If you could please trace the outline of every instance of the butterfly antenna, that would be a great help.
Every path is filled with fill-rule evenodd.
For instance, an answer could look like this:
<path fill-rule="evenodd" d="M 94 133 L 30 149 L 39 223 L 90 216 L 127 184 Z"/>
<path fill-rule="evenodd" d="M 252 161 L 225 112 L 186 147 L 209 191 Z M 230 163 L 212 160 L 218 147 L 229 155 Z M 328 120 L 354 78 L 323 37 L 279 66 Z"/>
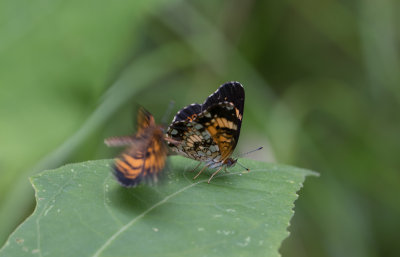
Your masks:
<path fill-rule="evenodd" d="M 237 161 L 235 162 L 238 164 L 247 171 L 250 172 L 250 169 L 246 167 Z"/>
<path fill-rule="evenodd" d="M 252 150 L 248 152 L 239 154 L 238 156 L 242 157 L 249 154 L 257 151 L 263 149 L 263 147 L 259 147 L 259 148 Z"/>
<path fill-rule="evenodd" d="M 263 149 L 263 147 L 260 147 L 258 148 L 245 153 L 243 153 L 237 156 L 244 156 L 259 150 Z M 241 166 L 241 167 L 245 169 L 249 172 L 250 172 L 250 169 L 246 167 L 237 161 L 235 162 Z"/>
<path fill-rule="evenodd" d="M 161 121 L 161 125 L 162 123 L 165 127 L 167 124 L 167 120 L 168 118 L 171 114 L 171 112 L 175 104 L 175 102 L 171 100 L 166 111 L 163 116 L 162 120 Z"/>

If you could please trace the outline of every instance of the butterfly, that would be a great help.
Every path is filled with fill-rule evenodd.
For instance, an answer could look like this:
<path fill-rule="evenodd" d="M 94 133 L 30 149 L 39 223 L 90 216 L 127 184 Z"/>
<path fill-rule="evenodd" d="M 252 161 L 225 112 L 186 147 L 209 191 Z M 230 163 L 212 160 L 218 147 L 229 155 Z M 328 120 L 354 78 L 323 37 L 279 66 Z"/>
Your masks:
<path fill-rule="evenodd" d="M 153 116 L 146 110 L 142 107 L 139 107 L 137 117 L 137 131 L 135 135 L 129 136 L 113 137 L 105 139 L 105 144 L 109 146 L 129 146 L 121 155 L 115 159 L 113 166 L 113 174 L 121 185 L 127 187 L 135 187 L 142 181 L 157 182 L 158 177 L 165 167 L 166 163 L 168 149 L 163 138 L 164 138 L 164 132 L 163 127 L 156 124 Z"/>
<path fill-rule="evenodd" d="M 219 87 L 216 91 L 207 98 L 203 104 L 192 104 L 184 108 L 177 113 L 167 130 L 165 140 L 172 151 L 189 158 L 199 161 L 206 164 L 195 177 L 196 179 L 206 168 L 217 169 L 209 178 L 208 183 L 222 168 L 230 167 L 236 164 L 237 160 L 231 157 L 239 138 L 243 114 L 245 94 L 243 86 L 238 82 L 227 82 Z"/>

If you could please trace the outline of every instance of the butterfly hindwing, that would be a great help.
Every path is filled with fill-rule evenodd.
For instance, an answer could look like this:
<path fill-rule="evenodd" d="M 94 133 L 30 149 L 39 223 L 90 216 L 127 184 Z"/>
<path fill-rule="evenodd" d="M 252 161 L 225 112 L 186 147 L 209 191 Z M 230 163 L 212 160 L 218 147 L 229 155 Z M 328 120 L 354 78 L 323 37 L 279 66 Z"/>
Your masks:
<path fill-rule="evenodd" d="M 207 109 L 204 114 L 199 116 L 198 122 L 205 125 L 205 130 L 209 133 L 211 137 L 213 142 L 217 145 L 219 150 L 219 154 L 221 155 L 220 160 L 224 160 L 230 156 L 235 148 L 237 144 L 239 137 L 239 131 L 241 122 L 236 115 L 235 106 L 230 102 L 224 102 L 212 106 Z"/>
<path fill-rule="evenodd" d="M 184 120 L 171 124 L 167 133 L 173 140 L 181 143 L 178 145 L 169 144 L 172 149 L 190 158 L 202 161 L 206 161 L 210 159 L 215 159 L 215 161 L 223 160 L 229 157 L 232 153 L 237 143 L 239 135 L 238 128 L 238 123 L 241 121 L 237 118 L 234 105 L 229 102 L 223 102 L 209 107 L 208 109 L 197 115 L 197 117 L 191 121 L 187 120 Z"/>

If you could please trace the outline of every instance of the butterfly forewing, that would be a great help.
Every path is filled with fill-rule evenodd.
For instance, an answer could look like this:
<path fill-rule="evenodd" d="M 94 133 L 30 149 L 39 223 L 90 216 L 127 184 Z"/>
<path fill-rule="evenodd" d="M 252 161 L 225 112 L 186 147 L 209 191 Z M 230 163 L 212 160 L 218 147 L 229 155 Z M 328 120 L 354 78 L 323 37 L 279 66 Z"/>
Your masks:
<path fill-rule="evenodd" d="M 172 123 L 184 120 L 188 120 L 190 121 L 194 119 L 198 114 L 202 112 L 202 105 L 198 104 L 192 104 L 188 106 L 187 106 L 179 111 L 175 116 L 173 121 L 172 122 Z"/>
<path fill-rule="evenodd" d="M 244 105 L 245 94 L 243 86 L 238 82 L 232 81 L 234 82 L 228 82 L 222 85 L 212 94 L 206 99 L 202 106 L 202 110 L 204 110 L 208 108 L 213 105 L 223 102 L 232 102 L 235 107 L 241 115 L 243 115 L 243 111 Z"/>
<path fill-rule="evenodd" d="M 127 187 L 131 187 L 135 186 L 141 182 L 144 175 L 145 175 L 144 168 L 144 164 L 146 160 L 145 156 L 145 152 L 146 142 L 136 139 L 130 147 L 123 153 L 122 153 L 120 157 L 116 158 L 114 166 L 114 174 L 117 179 L 122 185 Z"/>
<path fill-rule="evenodd" d="M 137 136 L 139 136 L 146 132 L 146 130 L 147 128 L 156 126 L 154 118 L 147 110 L 142 107 L 139 107 L 138 111 L 137 122 Z"/>

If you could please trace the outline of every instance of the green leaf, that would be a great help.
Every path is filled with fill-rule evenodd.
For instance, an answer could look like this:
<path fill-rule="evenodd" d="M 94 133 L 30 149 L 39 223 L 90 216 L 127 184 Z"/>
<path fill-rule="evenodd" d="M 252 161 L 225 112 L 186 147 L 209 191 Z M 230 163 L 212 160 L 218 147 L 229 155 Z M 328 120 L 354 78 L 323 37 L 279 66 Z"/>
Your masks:
<path fill-rule="evenodd" d="M 110 172 L 111 160 L 100 160 L 68 165 L 36 175 L 31 180 L 36 192 L 37 205 L 34 212 L 10 237 L 0 252 L 0 256 L 86 256 L 279 256 L 278 250 L 284 238 L 288 236 L 287 228 L 293 213 L 294 202 L 306 176 L 316 174 L 310 171 L 288 166 L 253 161 L 244 159 L 240 160 L 242 164 L 250 168 L 251 172 L 246 172 L 238 165 L 227 172 L 221 172 L 207 185 L 207 179 L 211 172 L 205 172 L 196 180 L 192 179 L 194 175 L 191 171 L 196 165 L 195 161 L 176 156 L 170 158 L 170 167 L 165 180 L 156 186 L 142 185 L 136 188 L 127 189 L 120 186 L 114 179 Z"/>

